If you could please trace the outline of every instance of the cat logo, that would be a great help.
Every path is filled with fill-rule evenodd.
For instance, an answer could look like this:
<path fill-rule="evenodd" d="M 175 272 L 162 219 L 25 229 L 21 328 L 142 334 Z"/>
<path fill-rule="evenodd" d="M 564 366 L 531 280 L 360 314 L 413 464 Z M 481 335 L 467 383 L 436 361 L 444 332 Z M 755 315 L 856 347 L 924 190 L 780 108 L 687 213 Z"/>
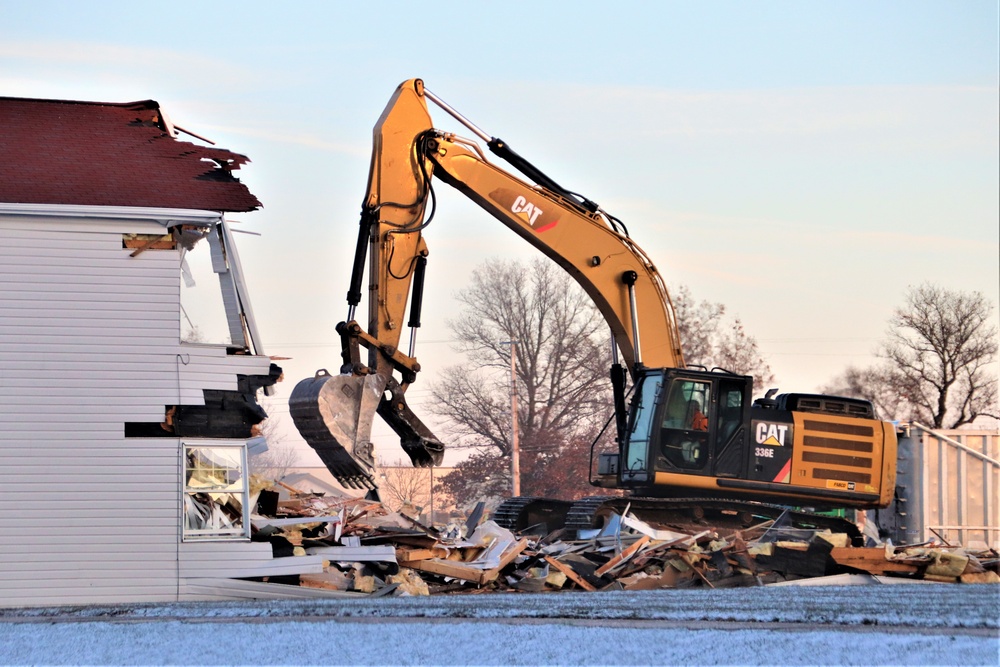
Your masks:
<path fill-rule="evenodd" d="M 528 201 L 524 196 L 518 195 L 514 200 L 510 208 L 513 213 L 519 214 L 520 217 L 527 218 L 535 232 L 544 232 L 557 224 L 558 220 L 539 220 L 544 215 L 544 211 L 535 204 Z"/>
<path fill-rule="evenodd" d="M 517 191 L 505 188 L 499 188 L 489 193 L 490 198 L 495 202 L 512 213 L 526 225 L 531 227 L 537 233 L 545 231 L 555 226 L 559 221 L 557 208 L 553 211 L 546 212 L 547 206 L 545 210 L 538 204 L 528 200 L 526 196 L 517 193 Z"/>
<path fill-rule="evenodd" d="M 528 217 L 530 224 L 534 225 L 542 214 L 543 210 L 530 202 L 527 201 L 525 197 L 519 195 L 515 199 L 510 208 L 511 211 Z"/>
<path fill-rule="evenodd" d="M 786 436 L 789 426 L 788 424 L 772 424 L 764 422 L 757 422 L 755 434 L 757 444 L 766 445 L 775 447 L 780 446 L 785 446 L 785 442 Z"/>

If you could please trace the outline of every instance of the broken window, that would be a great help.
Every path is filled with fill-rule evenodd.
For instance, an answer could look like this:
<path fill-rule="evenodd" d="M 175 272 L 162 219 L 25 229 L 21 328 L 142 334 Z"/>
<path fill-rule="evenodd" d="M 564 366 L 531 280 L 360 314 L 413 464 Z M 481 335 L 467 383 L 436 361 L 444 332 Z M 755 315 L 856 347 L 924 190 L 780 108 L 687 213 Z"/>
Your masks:
<path fill-rule="evenodd" d="M 178 224 L 171 227 L 166 235 L 126 233 L 122 237 L 123 248 L 132 249 L 130 256 L 135 257 L 152 250 L 179 250 L 181 279 L 180 309 L 181 313 L 180 340 L 187 343 L 225 345 L 233 353 L 264 354 L 260 349 L 259 337 L 248 301 L 238 255 L 228 223 L 224 218 L 210 224 Z"/>
<path fill-rule="evenodd" d="M 224 252 L 217 227 L 183 226 L 179 233 L 181 242 L 181 330 L 180 337 L 183 342 L 245 346 L 239 309 L 234 298 L 228 304 L 226 296 L 234 293 L 232 277 L 226 264 Z"/>
<path fill-rule="evenodd" d="M 208 226 L 182 225 L 174 228 L 180 246 L 182 283 L 181 290 L 181 338 L 182 342 L 225 345 L 234 353 L 264 354 L 260 348 L 260 341 L 247 295 L 246 287 L 232 233 L 225 219 Z"/>
<path fill-rule="evenodd" d="M 184 444 L 183 540 L 208 539 L 248 539 L 250 535 L 249 512 L 249 491 L 246 446 L 242 444 L 236 445 L 204 445 Z"/>

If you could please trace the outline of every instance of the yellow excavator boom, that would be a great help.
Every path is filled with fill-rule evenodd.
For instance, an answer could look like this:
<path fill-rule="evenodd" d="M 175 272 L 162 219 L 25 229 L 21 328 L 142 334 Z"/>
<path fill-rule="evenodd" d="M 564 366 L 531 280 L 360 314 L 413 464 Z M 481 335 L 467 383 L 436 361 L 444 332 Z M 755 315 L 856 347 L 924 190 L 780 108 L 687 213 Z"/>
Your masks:
<path fill-rule="evenodd" d="M 513 151 L 502 141 L 485 134 L 424 88 L 421 79 L 410 79 L 397 88 L 375 126 L 367 193 L 363 204 L 346 321 L 337 326 L 342 338 L 343 363 L 338 374 L 323 371 L 295 387 L 290 402 L 296 426 L 342 483 L 361 488 L 374 488 L 374 460 L 369 436 L 375 411 L 400 435 L 402 445 L 415 465 L 433 465 L 441 461 L 443 445 L 407 406 L 404 393 L 420 369 L 414 353 L 415 329 L 419 326 L 423 273 L 429 253 L 422 232 L 434 215 L 433 177 L 456 188 L 524 239 L 563 267 L 586 291 L 610 326 L 612 338 L 629 374 L 644 366 L 665 367 L 684 366 L 677 325 L 664 281 L 649 257 L 630 239 L 623 225 L 591 201 L 565 190 Z M 496 153 L 528 178 L 517 177 L 487 160 L 478 143 L 434 128 L 427 105 L 429 99 L 475 132 Z M 368 263 L 368 327 L 355 322 L 355 310 L 362 297 L 362 279 Z M 409 307 L 410 348 L 406 353 L 400 348 L 409 295 L 416 297 Z M 363 359 L 359 348 L 368 348 L 367 359 Z"/>

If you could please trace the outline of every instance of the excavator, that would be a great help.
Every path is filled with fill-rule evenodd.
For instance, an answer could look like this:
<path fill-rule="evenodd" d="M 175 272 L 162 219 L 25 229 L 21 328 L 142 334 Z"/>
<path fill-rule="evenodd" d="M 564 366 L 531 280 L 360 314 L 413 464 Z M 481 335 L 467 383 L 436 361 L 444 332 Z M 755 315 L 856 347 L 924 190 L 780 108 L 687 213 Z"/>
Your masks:
<path fill-rule="evenodd" d="M 509 498 L 493 513 L 496 521 L 515 530 L 541 522 L 549 527 L 590 528 L 625 510 L 644 520 L 665 523 L 680 516 L 703 521 L 709 513 L 745 526 L 763 518 L 790 517 L 793 524 L 843 531 L 845 522 L 823 516 L 822 510 L 841 508 L 866 509 L 886 507 L 894 497 L 897 442 L 893 424 L 878 419 L 870 401 L 806 393 L 768 394 L 753 401 L 753 378 L 716 368 L 685 366 L 674 310 L 663 280 L 650 258 L 632 239 L 623 223 L 590 199 L 564 188 L 497 138 L 486 133 L 430 91 L 419 78 L 398 86 L 375 125 L 367 192 L 363 204 L 349 291 L 347 319 L 339 324 L 342 363 L 336 375 L 324 369 L 297 384 L 288 400 L 295 426 L 342 485 L 377 494 L 371 427 L 376 413 L 400 436 L 401 445 L 415 466 L 440 465 L 445 447 L 411 410 L 404 397 L 420 370 L 414 347 L 421 316 L 424 279 L 429 252 L 422 233 L 435 216 L 434 179 L 448 183 L 568 272 L 589 296 L 611 329 L 610 373 L 617 452 L 591 453 L 591 470 L 581 471 L 597 489 L 619 490 L 574 502 L 528 497 Z M 479 141 L 435 129 L 427 103 L 431 102 L 469 130 Z M 368 264 L 368 327 L 355 320 Z M 410 338 L 406 353 L 400 348 L 408 297 Z M 516 173 L 488 159 L 480 143 Z M 847 528 L 856 544 L 860 533 Z"/>

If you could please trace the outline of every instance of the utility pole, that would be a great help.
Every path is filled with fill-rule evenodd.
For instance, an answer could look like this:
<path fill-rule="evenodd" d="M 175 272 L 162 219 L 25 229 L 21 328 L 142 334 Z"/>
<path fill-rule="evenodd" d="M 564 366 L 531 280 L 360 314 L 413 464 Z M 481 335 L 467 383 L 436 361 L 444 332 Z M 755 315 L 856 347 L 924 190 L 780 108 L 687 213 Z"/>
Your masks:
<path fill-rule="evenodd" d="M 429 523 L 433 528 L 434 522 L 434 467 L 432 464 L 429 468 L 430 474 L 430 506 Z"/>
<path fill-rule="evenodd" d="M 501 344 L 510 345 L 511 355 L 511 383 L 510 387 L 511 403 L 511 414 L 512 418 L 511 429 L 511 455 L 512 461 L 511 465 L 512 479 L 512 496 L 516 497 L 520 495 L 520 484 L 518 430 L 517 405 L 516 376 L 516 348 L 517 340 L 503 341 Z"/>

